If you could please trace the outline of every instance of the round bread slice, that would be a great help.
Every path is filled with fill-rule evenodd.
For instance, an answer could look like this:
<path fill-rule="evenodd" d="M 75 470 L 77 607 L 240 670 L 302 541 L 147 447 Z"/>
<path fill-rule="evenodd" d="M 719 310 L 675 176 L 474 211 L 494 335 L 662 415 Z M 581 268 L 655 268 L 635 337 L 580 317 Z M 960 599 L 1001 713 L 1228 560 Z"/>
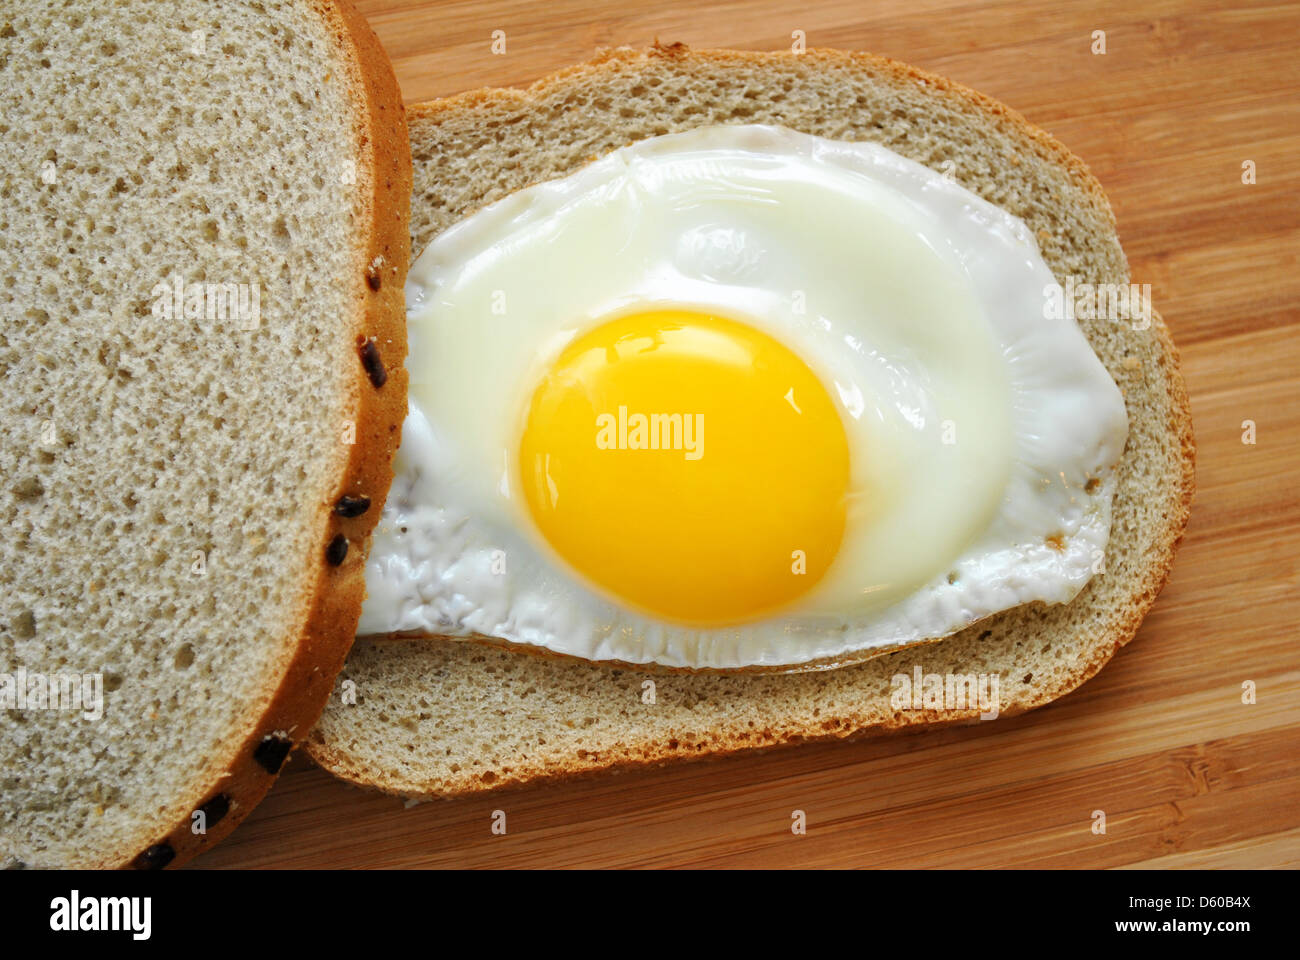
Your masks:
<path fill-rule="evenodd" d="M 1087 338 L 1125 396 L 1131 431 L 1118 469 L 1112 533 L 1103 569 L 1069 605 L 1027 604 L 985 619 L 950 637 L 836 669 L 797 673 L 675 673 L 545 657 L 442 638 L 362 638 L 342 675 L 351 683 L 331 700 L 307 744 L 313 759 L 342 778 L 413 798 L 449 796 L 534 780 L 813 739 L 974 720 L 989 710 L 980 702 L 958 710 L 909 709 L 895 700 L 896 676 L 998 677 L 996 710 L 1007 716 L 1047 703 L 1085 682 L 1130 638 L 1167 578 L 1192 498 L 1194 449 L 1188 402 L 1168 328 L 1154 311 L 1150 319 L 1081 320 Z M 465 215 L 523 186 L 564 176 L 592 159 L 635 140 L 708 124 L 765 122 L 828 138 L 873 141 L 942 172 L 1023 220 L 1036 235 L 1044 259 L 1062 282 L 1129 284 L 1129 274 L 1109 203 L 1082 161 L 1006 106 L 944 79 L 880 57 L 825 50 L 801 55 L 689 50 L 678 44 L 641 51 L 616 49 L 522 90 L 486 89 L 410 108 L 415 176 L 411 234 L 415 250 Z M 655 697 L 645 698 L 646 677 L 653 676 Z"/>
<path fill-rule="evenodd" d="M 28 3 L 0 12 L 0 242 L 6 267 L 0 287 L 0 525 L 0 863 L 40 867 L 160 867 L 181 862 L 229 832 L 265 794 L 288 754 L 316 720 L 351 643 L 364 592 L 363 559 L 389 484 L 406 401 L 403 283 L 409 259 L 410 158 L 404 112 L 392 68 L 364 20 L 346 2 L 283 0 L 225 4 L 99 0 L 80 4 Z"/>

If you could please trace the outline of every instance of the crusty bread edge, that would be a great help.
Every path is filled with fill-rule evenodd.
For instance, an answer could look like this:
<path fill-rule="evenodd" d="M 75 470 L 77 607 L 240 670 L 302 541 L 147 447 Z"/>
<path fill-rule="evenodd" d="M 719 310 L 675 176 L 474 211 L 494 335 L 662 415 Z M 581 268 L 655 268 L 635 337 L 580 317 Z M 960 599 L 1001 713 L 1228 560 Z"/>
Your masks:
<path fill-rule="evenodd" d="M 209 771 L 206 788 L 189 799 L 188 810 L 207 809 L 206 833 L 195 834 L 191 813 L 165 833 L 101 866 L 128 866 L 143 869 L 178 866 L 228 835 L 268 792 L 291 748 L 306 736 L 323 709 L 351 646 L 365 593 L 364 566 L 370 538 L 393 478 L 392 463 L 406 411 L 404 284 L 410 257 L 409 216 L 412 176 L 409 138 L 401 95 L 391 63 L 365 18 L 346 0 L 308 0 L 337 41 L 351 74 L 347 79 L 356 112 L 357 190 L 364 193 L 359 210 L 367 234 L 355 250 L 351 275 L 353 314 L 346 322 L 358 345 L 352 348 L 355 374 L 346 403 L 356 430 L 355 443 L 341 459 L 341 471 L 332 498 L 316 505 L 319 552 L 305 565 L 312 582 L 305 605 L 295 618 L 300 630 L 292 658 L 260 715 L 242 738 L 232 764 Z M 372 505 L 360 517 L 344 518 L 333 512 L 334 504 L 344 493 L 369 495 Z M 360 345 L 372 337 L 388 379 L 376 388 L 361 358 Z M 336 567 L 326 561 L 326 546 L 339 534 L 350 542 L 344 561 Z"/>
<path fill-rule="evenodd" d="M 662 44 L 657 41 L 644 51 L 647 55 L 669 59 L 686 58 L 707 58 L 718 63 L 760 64 L 798 56 L 800 60 L 831 65 L 846 62 L 873 66 L 897 81 L 913 81 L 938 92 L 950 93 L 979 108 L 996 122 L 1025 136 L 1041 159 L 1053 161 L 1066 170 L 1088 194 L 1098 212 L 1102 213 L 1113 228 L 1116 224 L 1113 211 L 1102 187 L 1084 161 L 1048 132 L 1031 123 L 1020 113 L 1003 103 L 957 82 L 898 60 L 872 53 L 824 48 L 811 48 L 802 53 L 716 49 L 691 50 L 683 43 Z M 425 115 L 466 110 L 508 101 L 525 102 L 537 98 L 555 87 L 600 71 L 604 66 L 630 53 L 642 52 L 626 47 L 600 48 L 592 59 L 551 73 L 524 88 L 485 87 L 407 106 L 408 113 Z"/>
<path fill-rule="evenodd" d="M 873 736 L 908 729 L 929 729 L 980 722 L 978 710 L 946 712 L 941 716 L 924 711 L 899 713 L 880 724 L 861 714 L 841 717 L 835 729 L 751 731 L 747 739 L 711 744 L 706 751 L 686 753 L 656 742 L 641 743 L 639 756 L 606 761 L 590 754 L 583 761 L 571 760 L 564 768 L 499 775 L 490 785 L 477 780 L 464 788 L 422 793 L 387 785 L 354 767 L 328 745 L 310 740 L 305 748 L 312 759 L 342 780 L 415 799 L 450 798 L 610 771 L 644 768 L 683 758 L 715 757 L 795 743 Z M 1195 491 L 1195 445 L 1189 401 L 1177 351 L 1164 319 L 1153 309 L 1151 325 L 1160 349 L 1160 363 L 1168 372 L 1166 431 L 1174 437 L 1181 456 L 1178 481 L 1168 492 L 1168 522 L 1152 546 L 1156 556 L 1134 588 L 1136 598 L 1126 617 L 1117 621 L 1109 634 L 1099 637 L 1074 670 L 1052 686 L 1001 706 L 999 717 L 1020 714 L 1055 701 L 1095 676 L 1119 649 L 1131 640 L 1171 574 L 1173 558 L 1185 532 Z M 799 57 L 816 61 L 865 63 L 901 82 L 916 82 L 967 101 L 1032 145 L 1040 157 L 1065 169 L 1114 229 L 1116 218 L 1103 189 L 1084 162 L 1056 139 L 1008 106 L 956 82 L 896 60 L 867 53 L 812 48 Z M 525 88 L 483 88 L 407 107 L 413 116 L 480 108 L 504 101 L 526 102 L 574 79 L 587 76 L 630 52 L 624 48 L 600 51 L 592 60 L 554 72 Z M 786 53 L 719 50 L 690 51 L 681 43 L 656 45 L 644 52 L 659 57 L 708 57 L 716 62 L 759 63 L 793 55 Z M 546 650 L 482 638 L 458 638 L 501 646 L 529 655 L 566 659 Z M 906 648 L 898 647 L 869 651 L 858 657 L 837 659 L 835 666 L 847 666 Z M 665 669 L 651 665 L 604 664 L 646 672 Z M 918 643 L 943 642 L 941 637 Z"/>

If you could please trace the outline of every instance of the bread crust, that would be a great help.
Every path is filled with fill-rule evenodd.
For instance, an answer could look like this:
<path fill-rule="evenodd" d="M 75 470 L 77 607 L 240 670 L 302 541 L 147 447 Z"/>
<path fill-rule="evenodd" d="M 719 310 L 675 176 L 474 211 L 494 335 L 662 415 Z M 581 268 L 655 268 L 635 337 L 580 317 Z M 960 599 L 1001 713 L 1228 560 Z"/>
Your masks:
<path fill-rule="evenodd" d="M 682 757 L 716 756 L 798 742 L 846 738 L 979 722 L 978 710 L 950 711 L 940 718 L 924 713 L 896 713 L 880 722 L 865 708 L 812 728 L 796 726 L 750 731 L 743 737 L 728 737 L 711 730 L 707 749 L 685 753 L 675 745 L 648 739 L 628 747 L 627 756 L 613 759 L 594 755 L 495 773 L 491 780 L 463 780 L 451 788 L 416 789 L 390 775 L 361 764 L 323 740 L 310 739 L 306 750 L 317 762 L 344 780 L 408 797 L 450 797 L 609 770 L 651 766 Z M 1054 701 L 1090 679 L 1132 638 L 1170 574 L 1173 557 L 1185 531 L 1194 494 L 1195 445 L 1188 397 L 1170 331 L 1160 315 L 1152 310 L 1152 331 L 1159 350 L 1158 362 L 1168 376 L 1163 429 L 1179 452 L 1177 480 L 1166 493 L 1164 524 L 1150 548 L 1149 560 L 1122 608 L 1112 611 L 1105 633 L 1091 640 L 1071 670 L 1053 683 L 1001 705 L 1000 715 L 1016 715 Z M 1084 162 L 1053 137 L 1004 104 L 957 83 L 894 60 L 871 54 L 815 49 L 796 56 L 815 65 L 840 66 L 847 63 L 871 71 L 893 83 L 918 83 L 936 95 L 957 98 L 980 110 L 994 124 L 1013 133 L 1042 160 L 1063 169 L 1114 234 L 1115 216 L 1104 192 Z M 599 79 L 604 73 L 640 61 L 659 59 L 754 67 L 789 60 L 795 54 L 719 50 L 689 51 L 683 44 L 657 45 L 643 51 L 624 48 L 602 51 L 591 61 L 558 71 L 522 90 L 492 88 L 477 90 L 409 107 L 412 118 L 437 121 L 442 116 L 509 105 L 526 106 L 564 87 Z M 889 648 L 827 663 L 805 664 L 804 670 L 846 666 L 882 656 L 900 648 Z M 571 659 L 541 649 L 484 638 L 468 638 L 511 650 L 563 660 Z M 639 673 L 659 672 L 682 673 L 718 672 L 679 670 L 639 664 L 608 666 L 633 668 Z M 789 668 L 755 668 L 750 673 L 790 672 Z M 942 638 L 919 643 L 943 643 Z"/>
<path fill-rule="evenodd" d="M 816 66 L 849 64 L 877 69 L 898 82 L 917 82 L 939 95 L 949 94 L 976 106 L 992 119 L 1014 129 L 1031 143 L 1041 159 L 1053 162 L 1069 172 L 1114 227 L 1115 216 L 1102 187 L 1084 161 L 1047 132 L 1029 122 L 1023 115 L 1001 102 L 954 81 L 882 55 L 826 48 L 810 48 L 804 53 L 729 50 L 725 49 L 690 50 L 684 43 L 655 44 L 643 51 L 625 47 L 601 49 L 590 61 L 558 70 L 524 88 L 482 88 L 408 106 L 408 114 L 436 118 L 438 114 L 478 109 L 511 102 L 525 103 L 538 99 L 555 89 L 598 77 L 613 66 L 641 56 L 686 61 L 709 61 L 717 65 L 758 66 L 796 58 Z"/>
<path fill-rule="evenodd" d="M 381 512 L 393 476 L 392 463 L 406 411 L 404 284 L 410 257 L 409 214 L 412 174 L 408 131 L 402 99 L 391 64 L 366 19 L 346 0 L 307 0 L 334 38 L 350 74 L 347 81 L 356 116 L 354 135 L 364 238 L 355 251 L 350 278 L 354 310 L 347 322 L 348 342 L 357 341 L 347 405 L 356 431 L 355 444 L 345 448 L 331 498 L 315 505 L 318 550 L 305 566 L 312 583 L 305 606 L 294 619 L 300 625 L 296 644 L 286 670 L 240 732 L 242 738 L 231 762 L 214 767 L 202 779 L 207 785 L 188 799 L 188 810 L 207 810 L 206 833 L 193 833 L 192 814 L 108 866 L 151 868 L 178 866 L 222 839 L 255 807 L 272 785 L 291 749 L 306 736 L 321 712 L 351 646 L 365 593 L 364 566 L 371 534 Z M 336 514 L 334 506 L 342 495 L 368 495 L 371 506 L 358 517 Z M 363 342 L 373 343 L 387 378 L 380 387 L 359 352 Z M 327 546 L 342 535 L 349 546 L 341 564 L 327 561 Z"/>

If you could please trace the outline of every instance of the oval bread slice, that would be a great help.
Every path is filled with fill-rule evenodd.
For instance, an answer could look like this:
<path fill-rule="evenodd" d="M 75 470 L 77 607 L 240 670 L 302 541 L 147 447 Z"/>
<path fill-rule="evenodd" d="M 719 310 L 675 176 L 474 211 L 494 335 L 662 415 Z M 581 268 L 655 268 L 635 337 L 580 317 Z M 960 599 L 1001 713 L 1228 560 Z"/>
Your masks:
<path fill-rule="evenodd" d="M 0 527 L 0 863 L 44 867 L 160 867 L 179 863 L 232 830 L 266 792 L 293 745 L 311 729 L 350 645 L 364 592 L 363 566 L 370 532 L 385 499 L 405 405 L 403 286 L 409 255 L 410 144 L 397 82 L 374 34 L 350 5 L 326 0 L 276 0 L 231 4 L 101 0 L 77 4 L 27 3 L 0 13 L 0 238 L 5 266 L 0 288 Z"/>
<path fill-rule="evenodd" d="M 1155 313 L 1149 319 L 1083 320 L 1081 328 L 1125 396 L 1131 431 L 1119 468 L 1112 533 L 1103 571 L 1068 605 L 1027 604 L 986 619 L 952 636 L 836 669 L 792 674 L 656 673 L 653 706 L 642 700 L 646 668 L 626 669 L 436 638 L 359 640 L 343 673 L 354 696 L 333 698 L 307 743 L 312 758 L 342 778 L 412 798 L 449 796 L 555 777 L 814 739 L 978 719 L 984 707 L 943 711 L 903 709 L 892 702 L 895 675 L 998 676 L 998 711 L 1006 716 L 1048 703 L 1092 677 L 1133 634 L 1167 577 L 1192 498 L 1194 448 L 1187 397 L 1168 329 Z M 1006 106 L 944 79 L 877 56 L 819 50 L 800 55 L 688 50 L 675 46 L 610 51 L 522 90 L 483 89 L 410 109 L 415 172 L 412 235 L 415 250 L 466 214 L 526 185 L 563 176 L 592 159 L 635 140 L 706 124 L 767 122 L 830 138 L 874 141 L 940 171 L 1027 222 L 1058 279 L 1128 285 L 1129 273 L 1109 203 L 1082 161 Z"/>

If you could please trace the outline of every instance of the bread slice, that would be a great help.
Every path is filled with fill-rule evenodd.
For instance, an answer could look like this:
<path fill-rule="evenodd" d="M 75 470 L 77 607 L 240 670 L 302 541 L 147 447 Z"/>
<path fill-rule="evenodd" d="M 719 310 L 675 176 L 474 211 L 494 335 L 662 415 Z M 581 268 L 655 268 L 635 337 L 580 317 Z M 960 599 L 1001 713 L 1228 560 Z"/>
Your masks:
<path fill-rule="evenodd" d="M 311 757 L 342 778 L 412 798 L 456 795 L 559 776 L 917 725 L 977 721 L 979 710 L 907 710 L 890 703 L 895 674 L 997 674 L 1001 714 L 1017 714 L 1055 699 L 1089 679 L 1132 635 L 1166 579 L 1192 498 L 1194 449 L 1186 392 L 1168 330 L 1157 316 L 1147 330 L 1106 320 L 1081 323 L 1090 342 L 1125 395 L 1132 430 L 1118 472 L 1113 528 L 1105 569 L 1070 605 L 1029 604 L 987 619 L 943 641 L 917 646 L 837 670 L 786 674 L 663 673 L 536 656 L 448 639 L 360 639 L 342 675 L 352 685 L 332 699 L 307 743 Z M 410 108 L 415 174 L 411 239 L 417 252 L 437 233 L 477 208 L 525 185 L 565 175 L 596 156 L 642 138 L 715 123 L 769 123 L 840 140 L 873 140 L 933 168 L 951 170 L 960 183 L 1023 219 L 1037 235 L 1043 255 L 1058 277 L 1125 284 L 1130 280 L 1110 206 L 1083 162 L 1010 109 L 954 83 L 880 57 L 827 51 L 794 55 L 717 51 L 691 52 L 677 45 L 641 51 L 616 49 L 523 90 L 482 90 Z"/>
<path fill-rule="evenodd" d="M 352 7 L 323 0 L 279 0 L 219 5 L 181 0 L 161 11 L 144 0 L 94 0 L 80 4 L 11 4 L 0 16 L 0 260 L 0 378 L 0 694 L 32 696 L 0 705 L 0 863 L 13 866 L 158 867 L 180 862 L 229 832 L 268 790 L 286 755 L 315 721 L 350 645 L 364 592 L 364 554 L 391 479 L 391 461 L 405 409 L 403 285 L 409 258 L 410 144 L 396 80 L 374 35 Z M 66 693 L 84 709 L 55 709 L 36 698 L 44 684 L 75 676 Z M 92 707 L 98 676 L 103 715 Z"/>

